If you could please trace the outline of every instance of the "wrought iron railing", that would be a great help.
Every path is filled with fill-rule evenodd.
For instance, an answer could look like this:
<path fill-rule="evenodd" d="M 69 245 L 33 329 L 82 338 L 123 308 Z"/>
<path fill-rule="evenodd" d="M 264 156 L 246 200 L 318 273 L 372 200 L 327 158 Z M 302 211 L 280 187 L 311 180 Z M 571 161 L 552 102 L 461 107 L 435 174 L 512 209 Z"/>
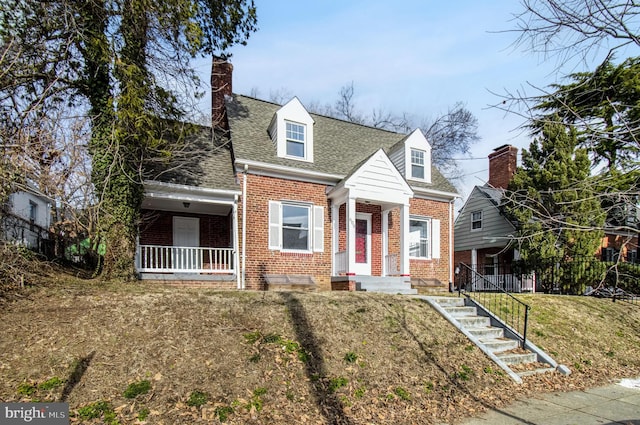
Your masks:
<path fill-rule="evenodd" d="M 521 348 L 525 348 L 527 337 L 528 314 L 531 307 L 515 297 L 504 289 L 502 285 L 498 284 L 494 279 L 489 279 L 466 264 L 460 263 L 457 271 L 456 282 L 458 289 L 459 296 L 463 295 L 479 304 L 495 319 L 503 323 L 509 327 L 513 333 L 520 341 Z"/>

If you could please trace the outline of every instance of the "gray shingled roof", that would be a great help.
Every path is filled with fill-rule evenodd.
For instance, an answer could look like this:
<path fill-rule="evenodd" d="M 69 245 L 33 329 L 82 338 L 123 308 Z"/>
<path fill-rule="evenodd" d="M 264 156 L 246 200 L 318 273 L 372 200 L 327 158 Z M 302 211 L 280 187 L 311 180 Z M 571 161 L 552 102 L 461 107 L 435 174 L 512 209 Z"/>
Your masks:
<path fill-rule="evenodd" d="M 152 180 L 169 183 L 193 186 L 203 188 L 230 190 L 241 190 L 235 179 L 231 153 L 227 140 L 223 139 L 218 143 L 214 142 L 211 127 L 198 127 L 195 133 L 187 137 L 184 149 L 180 149 L 173 153 L 170 160 L 147 165 L 146 171 Z"/>
<path fill-rule="evenodd" d="M 407 135 L 370 127 L 315 114 L 310 114 L 315 121 L 314 130 L 314 159 L 313 163 L 278 157 L 273 143 L 267 132 L 271 120 L 281 106 L 276 104 L 240 95 L 234 95 L 232 99 L 228 99 L 227 108 L 234 152 L 236 158 L 330 174 L 345 176 L 351 173 L 358 164 L 382 147 L 388 153 L 392 147 L 405 139 Z M 421 184 L 411 181 L 411 186 L 453 193 L 457 193 L 456 189 L 436 168 L 432 166 L 432 184 Z"/>

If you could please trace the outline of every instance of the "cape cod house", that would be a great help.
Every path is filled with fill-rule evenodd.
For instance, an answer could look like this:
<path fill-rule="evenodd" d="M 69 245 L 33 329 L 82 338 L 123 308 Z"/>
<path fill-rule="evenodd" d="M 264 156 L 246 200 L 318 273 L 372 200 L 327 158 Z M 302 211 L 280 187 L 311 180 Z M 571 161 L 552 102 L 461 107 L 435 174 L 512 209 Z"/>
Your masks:
<path fill-rule="evenodd" d="M 218 287 L 264 289 L 283 283 L 313 284 L 322 289 L 390 289 L 394 292 L 410 291 L 410 283 L 440 285 L 446 289 L 453 278 L 453 203 L 458 196 L 456 190 L 431 163 L 431 147 L 419 129 L 407 135 L 365 126 L 310 113 L 296 97 L 280 105 L 232 93 L 232 64 L 216 57 L 212 70 L 212 109 L 213 129 L 204 129 L 192 142 L 202 152 L 187 174 L 176 170 L 167 171 L 154 180 L 145 182 L 144 218 L 140 227 L 137 264 L 141 278 L 170 281 L 207 282 Z"/>

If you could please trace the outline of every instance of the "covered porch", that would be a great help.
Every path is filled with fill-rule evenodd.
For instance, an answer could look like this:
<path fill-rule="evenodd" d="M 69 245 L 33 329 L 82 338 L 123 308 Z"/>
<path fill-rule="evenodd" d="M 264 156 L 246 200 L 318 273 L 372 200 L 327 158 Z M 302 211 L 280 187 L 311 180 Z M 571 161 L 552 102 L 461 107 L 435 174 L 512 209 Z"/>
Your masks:
<path fill-rule="evenodd" d="M 409 281 L 410 219 L 409 205 L 413 192 L 383 151 L 378 151 L 349 176 L 329 191 L 328 197 L 331 201 L 332 252 L 332 282 L 347 282 L 351 290 L 357 289 L 356 282 L 365 281 L 380 285 L 386 281 Z M 374 282 L 370 277 L 377 277 Z"/>
<path fill-rule="evenodd" d="M 145 196 L 142 206 L 142 218 L 139 230 L 136 258 L 137 271 L 141 279 L 171 281 L 209 281 L 224 282 L 240 289 L 241 285 L 238 269 L 238 235 L 237 201 L 239 193 L 232 191 L 212 190 L 158 182 L 147 182 L 145 186 Z"/>

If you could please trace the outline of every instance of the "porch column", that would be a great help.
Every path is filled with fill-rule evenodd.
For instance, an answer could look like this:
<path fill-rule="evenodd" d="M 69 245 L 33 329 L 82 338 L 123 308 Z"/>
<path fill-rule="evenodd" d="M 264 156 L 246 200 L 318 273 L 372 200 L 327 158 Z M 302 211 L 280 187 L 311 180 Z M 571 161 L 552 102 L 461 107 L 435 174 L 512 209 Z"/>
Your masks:
<path fill-rule="evenodd" d="M 387 261 L 388 251 L 389 232 L 388 221 L 389 210 L 383 210 L 381 214 L 382 220 L 382 276 L 387 276 L 389 273 Z"/>
<path fill-rule="evenodd" d="M 347 229 L 346 247 L 348 258 L 347 271 L 347 275 L 354 275 L 354 272 L 356 260 L 356 231 L 355 227 L 356 217 L 356 199 L 348 196 L 346 204 L 346 231 Z"/>
<path fill-rule="evenodd" d="M 239 253 L 238 230 L 238 195 L 235 195 L 234 199 L 232 215 L 232 241 L 234 257 L 233 262 L 234 271 L 236 276 L 237 289 L 243 289 L 243 283 L 241 279 L 239 267 Z"/>
<path fill-rule="evenodd" d="M 332 275 L 335 276 L 339 273 L 336 272 L 336 255 L 339 251 L 339 211 L 340 205 L 334 200 L 331 207 L 332 236 L 331 249 Z"/>
<path fill-rule="evenodd" d="M 400 272 L 401 276 L 410 276 L 409 246 L 410 219 L 409 208 L 409 204 L 403 204 L 400 208 Z"/>

